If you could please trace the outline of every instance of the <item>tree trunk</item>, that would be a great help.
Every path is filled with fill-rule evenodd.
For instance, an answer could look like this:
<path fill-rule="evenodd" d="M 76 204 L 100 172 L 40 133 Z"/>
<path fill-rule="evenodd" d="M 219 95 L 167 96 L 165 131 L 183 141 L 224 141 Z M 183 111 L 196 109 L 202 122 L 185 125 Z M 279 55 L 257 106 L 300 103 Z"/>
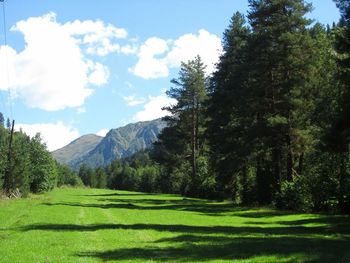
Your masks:
<path fill-rule="evenodd" d="M 339 189 L 338 202 L 340 211 L 347 213 L 350 213 L 350 206 L 349 193 L 347 193 L 346 188 L 346 178 L 348 175 L 349 150 L 342 153 L 340 153 L 341 162 L 340 163 L 339 185 Z M 349 149 L 349 147 L 346 148 Z"/>
<path fill-rule="evenodd" d="M 197 189 L 196 167 L 196 127 L 195 108 L 196 102 L 195 104 L 195 99 L 193 96 L 192 103 L 192 109 L 191 113 L 192 117 L 192 123 L 191 127 L 192 131 L 191 138 L 191 157 L 192 175 L 192 191 L 195 191 L 196 187 Z M 196 193 L 191 193 L 194 194 Z"/>
<path fill-rule="evenodd" d="M 198 154 L 199 150 L 199 104 L 197 99 L 196 108 L 196 129 L 195 133 L 196 139 L 195 137 L 196 146 L 196 150 Z"/>
<path fill-rule="evenodd" d="M 286 167 L 287 177 L 286 179 L 289 181 L 292 181 L 293 177 L 293 168 L 294 164 L 293 159 L 293 154 L 292 149 L 290 136 L 288 134 L 287 137 L 287 163 Z"/>
<path fill-rule="evenodd" d="M 242 168 L 242 202 L 243 204 L 247 204 L 248 202 L 248 177 L 247 167 L 245 163 Z"/>
<path fill-rule="evenodd" d="M 277 191 L 279 190 L 281 181 L 281 151 L 279 147 L 277 145 L 273 150 L 272 156 L 273 158 L 273 165 L 274 173 L 273 180 L 274 190 Z"/>
<path fill-rule="evenodd" d="M 302 175 L 303 171 L 304 159 L 304 153 L 301 153 L 299 157 L 298 172 L 299 175 Z"/>
<path fill-rule="evenodd" d="M 12 126 L 10 136 L 8 153 L 6 167 L 4 177 L 4 188 L 6 195 L 10 196 L 11 189 L 12 191 L 14 187 L 14 186 L 12 182 L 12 169 L 11 165 L 12 153 L 12 145 L 14 129 L 15 122 L 13 119 Z"/>

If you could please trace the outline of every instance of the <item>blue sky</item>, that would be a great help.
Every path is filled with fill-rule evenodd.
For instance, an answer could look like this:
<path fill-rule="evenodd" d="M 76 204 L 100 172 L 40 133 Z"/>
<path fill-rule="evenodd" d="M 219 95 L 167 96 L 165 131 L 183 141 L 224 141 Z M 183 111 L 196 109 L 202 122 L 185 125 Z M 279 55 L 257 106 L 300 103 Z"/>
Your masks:
<path fill-rule="evenodd" d="M 17 125 L 31 135 L 40 131 L 50 150 L 60 148 L 79 136 L 90 133 L 104 134 L 109 129 L 119 127 L 131 122 L 148 120 L 163 116 L 161 107 L 173 103 L 164 93 L 170 86 L 170 80 L 178 75 L 180 60 L 189 60 L 199 53 L 207 65 L 207 74 L 213 71 L 213 65 L 217 60 L 220 53 L 222 33 L 228 25 L 231 16 L 236 10 L 246 14 L 249 4 L 244 0 L 127 0 L 105 0 L 101 1 L 81 0 L 5 0 L 7 47 L 4 46 L 3 15 L 0 15 L 0 110 L 5 115 L 16 120 Z M 314 11 L 308 17 L 325 24 L 339 21 L 339 13 L 332 0 L 313 0 Z"/>

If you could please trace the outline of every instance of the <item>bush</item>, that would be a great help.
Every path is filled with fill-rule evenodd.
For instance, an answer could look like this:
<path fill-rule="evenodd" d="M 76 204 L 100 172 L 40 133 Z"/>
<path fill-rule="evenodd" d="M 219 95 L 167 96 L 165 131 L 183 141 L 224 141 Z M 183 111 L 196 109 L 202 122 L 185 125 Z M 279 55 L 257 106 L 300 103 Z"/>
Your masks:
<path fill-rule="evenodd" d="M 311 197 L 309 192 L 307 189 L 307 185 L 301 177 L 296 177 L 292 182 L 286 181 L 282 182 L 280 192 L 276 194 L 275 199 L 275 206 L 279 209 L 299 211 L 309 211 L 311 207 Z"/>

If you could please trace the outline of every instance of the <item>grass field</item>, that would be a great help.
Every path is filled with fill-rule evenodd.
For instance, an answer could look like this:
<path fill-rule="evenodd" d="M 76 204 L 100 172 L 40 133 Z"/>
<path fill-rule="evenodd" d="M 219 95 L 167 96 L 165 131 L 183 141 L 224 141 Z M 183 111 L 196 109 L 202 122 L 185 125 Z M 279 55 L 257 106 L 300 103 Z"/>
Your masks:
<path fill-rule="evenodd" d="M 228 203 L 219 203 L 196 199 L 187 199 L 174 195 L 157 195 L 120 191 L 89 189 L 57 189 L 52 192 L 21 200 L 0 201 L 0 262 L 94 262 L 98 261 L 151 262 L 275 262 L 350 262 L 350 217 L 309 214 L 295 214 L 266 209 L 254 209 L 236 208 Z"/>

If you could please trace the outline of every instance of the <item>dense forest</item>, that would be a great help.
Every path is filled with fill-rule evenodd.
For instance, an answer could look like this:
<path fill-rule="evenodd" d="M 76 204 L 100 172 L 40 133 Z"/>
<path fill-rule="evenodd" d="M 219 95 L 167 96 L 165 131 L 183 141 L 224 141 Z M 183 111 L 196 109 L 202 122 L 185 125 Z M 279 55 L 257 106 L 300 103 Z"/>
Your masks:
<path fill-rule="evenodd" d="M 84 165 L 80 167 L 78 177 L 66 167 L 55 163 L 38 136 L 31 139 L 21 132 L 15 132 L 11 162 L 6 162 L 10 132 L 4 126 L 2 121 L 0 143 L 1 155 L 0 172 L 5 175 L 2 182 L 4 190 L 18 188 L 24 193 L 50 190 L 55 184 L 80 184 L 79 180 L 91 187 L 134 190 L 149 192 L 178 193 L 188 196 L 222 199 L 231 198 L 235 204 L 250 205 L 274 205 L 278 208 L 303 211 L 350 212 L 350 2 L 342 0 L 336 1 L 342 16 L 337 25 L 325 26 L 305 18 L 313 7 L 302 0 L 249 0 L 250 9 L 247 16 L 235 12 L 223 36 L 223 51 L 215 73 L 209 77 L 205 75 L 205 67 L 199 55 L 192 61 L 183 62 L 177 78 L 172 80 L 172 87 L 166 92 L 169 97 L 177 100 L 177 104 L 166 108 L 170 116 L 164 117 L 168 127 L 163 129 L 152 149 L 122 160 L 115 160 L 106 167 L 92 169 Z"/>
<path fill-rule="evenodd" d="M 7 119 L 5 128 L 5 119 L 2 113 L 0 113 L 0 175 L 0 184 L 2 187 L 4 196 L 15 197 L 27 196 L 29 192 L 38 193 L 51 190 L 56 186 L 60 186 L 65 184 L 76 185 L 82 185 L 80 178 L 72 171 L 68 167 L 61 165 L 55 161 L 50 152 L 48 151 L 39 134 L 31 138 L 21 131 L 13 131 L 11 121 Z M 1 195 L 1 187 L 0 189 L 0 197 Z"/>

